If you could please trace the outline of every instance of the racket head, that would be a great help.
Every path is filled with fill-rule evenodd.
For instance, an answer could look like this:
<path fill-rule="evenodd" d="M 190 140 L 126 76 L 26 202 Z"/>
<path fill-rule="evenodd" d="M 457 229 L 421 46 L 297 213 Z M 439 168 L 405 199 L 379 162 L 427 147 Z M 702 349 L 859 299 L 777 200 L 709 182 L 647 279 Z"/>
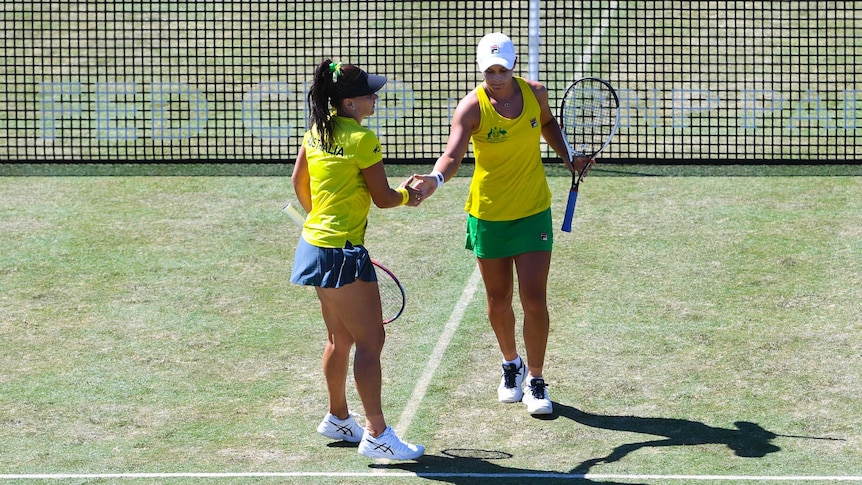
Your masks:
<path fill-rule="evenodd" d="M 392 322 L 398 318 L 404 311 L 406 304 L 406 293 L 403 286 L 393 272 L 376 260 L 371 260 L 374 266 L 377 274 L 383 320 L 383 324 L 387 324 Z"/>
<path fill-rule="evenodd" d="M 608 145 L 616 132 L 619 124 L 619 113 L 620 107 L 618 95 L 609 82 L 596 77 L 584 77 L 571 84 L 565 92 L 560 105 L 559 120 L 564 135 L 574 152 L 575 156 L 593 158 Z"/>

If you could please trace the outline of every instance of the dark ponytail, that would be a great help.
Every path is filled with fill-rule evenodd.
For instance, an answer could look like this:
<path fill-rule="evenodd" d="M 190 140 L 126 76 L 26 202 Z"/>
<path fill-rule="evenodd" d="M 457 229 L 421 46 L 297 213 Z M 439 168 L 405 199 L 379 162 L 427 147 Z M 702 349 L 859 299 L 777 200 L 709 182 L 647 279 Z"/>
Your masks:
<path fill-rule="evenodd" d="M 331 109 L 338 109 L 340 100 L 345 97 L 338 94 L 352 83 L 363 72 L 358 67 L 346 64 L 334 63 L 329 59 L 324 59 L 315 70 L 313 81 L 307 97 L 310 115 L 309 120 L 310 126 L 316 126 L 319 134 L 325 144 L 330 145 L 334 140 L 334 130 L 331 115 Z"/>

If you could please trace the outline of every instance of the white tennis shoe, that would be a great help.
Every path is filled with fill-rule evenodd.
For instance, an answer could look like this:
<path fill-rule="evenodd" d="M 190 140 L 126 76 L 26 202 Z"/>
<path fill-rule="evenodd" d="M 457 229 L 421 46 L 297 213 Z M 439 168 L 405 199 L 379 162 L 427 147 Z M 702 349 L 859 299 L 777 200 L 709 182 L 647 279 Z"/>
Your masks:
<path fill-rule="evenodd" d="M 322 435 L 328 438 L 336 440 L 341 440 L 356 443 L 360 442 L 364 433 L 364 429 L 354 420 L 353 415 L 349 415 L 346 419 L 342 420 L 328 412 L 327 414 L 318 426 L 317 431 Z"/>
<path fill-rule="evenodd" d="M 385 431 L 377 437 L 372 437 L 370 433 L 366 430 L 358 449 L 358 453 L 369 458 L 379 458 L 401 460 L 410 460 L 418 458 L 424 454 L 424 446 L 407 443 L 403 441 L 399 438 L 391 427 L 387 427 Z"/>
<path fill-rule="evenodd" d="M 522 387 L 527 372 L 522 358 L 519 367 L 514 364 L 502 364 L 502 374 L 500 383 L 498 387 L 498 398 L 499 402 L 508 403 L 520 402 L 524 394 Z"/>
<path fill-rule="evenodd" d="M 531 378 L 528 388 L 523 397 L 523 401 L 529 413 L 535 415 L 551 414 L 553 411 L 553 407 L 549 397 L 546 384 L 542 378 Z"/>

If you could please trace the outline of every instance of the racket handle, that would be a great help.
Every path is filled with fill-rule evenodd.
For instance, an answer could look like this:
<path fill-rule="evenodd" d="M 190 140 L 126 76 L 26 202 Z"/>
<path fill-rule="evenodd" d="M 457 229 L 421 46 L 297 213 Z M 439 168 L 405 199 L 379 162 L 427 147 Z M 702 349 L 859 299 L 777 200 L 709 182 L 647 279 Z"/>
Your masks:
<path fill-rule="evenodd" d="M 299 211 L 289 202 L 282 210 L 291 217 L 292 220 L 300 227 L 304 226 L 305 219 Z"/>
<path fill-rule="evenodd" d="M 567 232 L 571 232 L 572 228 L 572 224 L 574 212 L 578 195 L 578 191 L 576 187 L 573 187 L 569 194 L 567 205 L 563 221 L 562 231 Z"/>

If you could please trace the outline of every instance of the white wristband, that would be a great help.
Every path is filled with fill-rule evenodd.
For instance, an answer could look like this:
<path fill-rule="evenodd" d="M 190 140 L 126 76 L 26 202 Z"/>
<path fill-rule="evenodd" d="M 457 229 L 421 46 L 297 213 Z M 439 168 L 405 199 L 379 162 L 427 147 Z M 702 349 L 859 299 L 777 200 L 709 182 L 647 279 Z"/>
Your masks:
<path fill-rule="evenodd" d="M 431 175 L 435 177 L 437 182 L 437 188 L 442 187 L 445 181 L 444 175 L 439 171 L 431 171 Z"/>

